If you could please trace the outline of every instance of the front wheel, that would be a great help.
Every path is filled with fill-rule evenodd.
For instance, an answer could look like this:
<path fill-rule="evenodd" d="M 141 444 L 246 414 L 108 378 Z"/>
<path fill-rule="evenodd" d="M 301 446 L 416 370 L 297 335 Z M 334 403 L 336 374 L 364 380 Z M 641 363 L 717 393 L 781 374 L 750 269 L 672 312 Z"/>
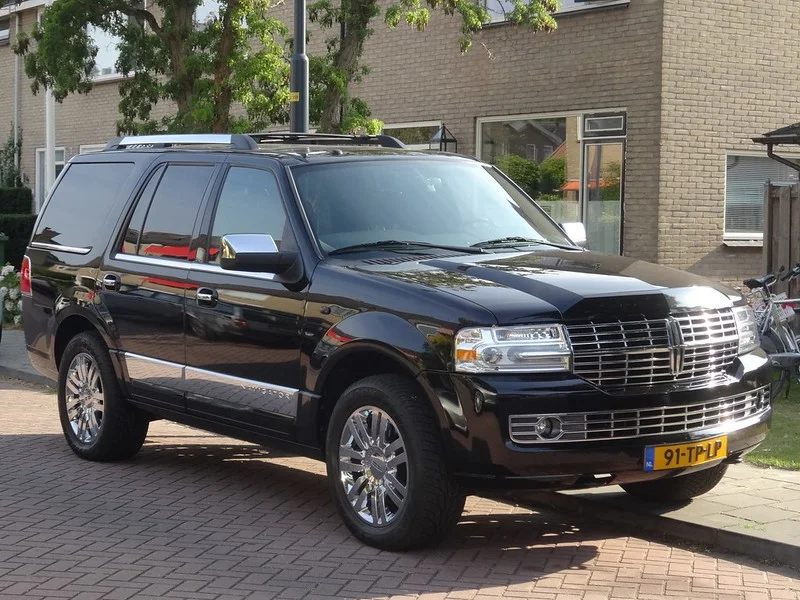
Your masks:
<path fill-rule="evenodd" d="M 456 523 L 464 507 L 465 495 L 444 463 L 441 434 L 436 424 L 433 412 L 412 382 L 403 377 L 384 375 L 366 378 L 348 388 L 334 407 L 327 434 L 326 447 L 326 460 L 329 483 L 338 511 L 354 536 L 366 543 L 384 550 L 401 551 L 432 546 L 441 541 Z"/>
<path fill-rule="evenodd" d="M 627 484 L 621 486 L 626 492 L 636 497 L 653 502 L 668 503 L 685 502 L 710 491 L 722 480 L 728 468 L 728 464 L 721 464 L 710 468 L 680 476 Z"/>

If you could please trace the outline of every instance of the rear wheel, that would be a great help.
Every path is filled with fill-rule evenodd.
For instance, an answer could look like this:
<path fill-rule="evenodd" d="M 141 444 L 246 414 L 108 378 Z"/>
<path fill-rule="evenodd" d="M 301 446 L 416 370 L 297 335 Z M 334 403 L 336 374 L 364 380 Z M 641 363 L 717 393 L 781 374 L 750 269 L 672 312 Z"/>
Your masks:
<path fill-rule="evenodd" d="M 431 546 L 441 541 L 456 523 L 463 510 L 465 495 L 444 463 L 441 435 L 431 409 L 420 396 L 413 382 L 398 376 L 383 375 L 366 378 L 347 389 L 334 408 L 327 433 L 326 458 L 329 483 L 338 511 L 354 536 L 368 544 L 386 550 L 408 550 Z"/>
<path fill-rule="evenodd" d="M 723 478 L 728 468 L 728 464 L 721 464 L 710 468 L 680 476 L 649 481 L 625 484 L 621 486 L 626 492 L 636 497 L 655 502 L 669 503 L 684 502 L 708 492 L 714 488 Z"/>
<path fill-rule="evenodd" d="M 122 395 L 107 348 L 96 334 L 80 333 L 71 340 L 66 347 L 60 363 L 58 387 L 59 414 L 63 432 L 70 447 L 76 455 L 88 460 L 105 461 L 126 459 L 135 455 L 141 447 L 146 437 L 149 421 L 146 415 L 127 402 Z"/>

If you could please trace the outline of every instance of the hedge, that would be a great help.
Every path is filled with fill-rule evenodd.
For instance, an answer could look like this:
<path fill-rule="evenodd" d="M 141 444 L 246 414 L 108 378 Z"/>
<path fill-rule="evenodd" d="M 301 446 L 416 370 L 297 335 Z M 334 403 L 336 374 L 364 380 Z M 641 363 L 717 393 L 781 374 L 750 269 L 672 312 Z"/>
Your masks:
<path fill-rule="evenodd" d="M 35 224 L 36 215 L 26 214 L 10 214 L 6 215 L 0 214 L 0 233 L 5 234 L 9 238 L 5 246 L 5 261 L 13 265 L 16 269 L 20 268 L 24 254 Z"/>
<path fill-rule="evenodd" d="M 22 187 L 23 188 L 0 188 L 0 214 L 15 215 L 23 214 L 28 215 L 32 213 L 32 204 L 33 198 L 31 189 Z"/>

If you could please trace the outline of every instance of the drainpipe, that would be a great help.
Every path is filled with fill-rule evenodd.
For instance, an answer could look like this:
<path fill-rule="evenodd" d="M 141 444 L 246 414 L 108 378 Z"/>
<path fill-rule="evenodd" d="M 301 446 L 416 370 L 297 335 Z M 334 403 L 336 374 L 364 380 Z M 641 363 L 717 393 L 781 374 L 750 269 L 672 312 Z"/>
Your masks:
<path fill-rule="evenodd" d="M 16 149 L 19 139 L 20 109 L 20 56 L 15 53 L 14 60 L 14 103 L 13 126 L 13 137 Z M 18 11 L 15 15 L 15 34 L 18 38 L 20 31 L 20 17 Z M 14 158 L 15 169 L 20 169 L 19 156 L 15 151 Z"/>

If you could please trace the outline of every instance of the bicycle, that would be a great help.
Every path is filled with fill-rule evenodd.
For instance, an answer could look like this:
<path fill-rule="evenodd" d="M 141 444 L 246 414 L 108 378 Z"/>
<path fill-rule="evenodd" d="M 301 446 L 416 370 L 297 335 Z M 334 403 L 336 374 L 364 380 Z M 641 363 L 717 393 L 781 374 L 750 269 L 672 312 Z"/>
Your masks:
<path fill-rule="evenodd" d="M 786 267 L 781 267 L 776 275 L 771 273 L 758 278 L 745 280 L 743 284 L 751 290 L 750 303 L 754 311 L 761 342 L 761 347 L 767 354 L 773 367 L 781 372 L 779 379 L 773 383 L 772 398 L 777 397 L 786 387 L 787 395 L 792 376 L 800 380 L 800 343 L 794 332 L 793 324 L 798 320 L 793 306 L 800 303 L 800 298 L 787 298 L 785 293 L 776 294 L 772 292 L 772 288 L 779 280 L 783 282 L 790 281 L 800 276 L 800 262 L 788 274 L 781 276 Z"/>

